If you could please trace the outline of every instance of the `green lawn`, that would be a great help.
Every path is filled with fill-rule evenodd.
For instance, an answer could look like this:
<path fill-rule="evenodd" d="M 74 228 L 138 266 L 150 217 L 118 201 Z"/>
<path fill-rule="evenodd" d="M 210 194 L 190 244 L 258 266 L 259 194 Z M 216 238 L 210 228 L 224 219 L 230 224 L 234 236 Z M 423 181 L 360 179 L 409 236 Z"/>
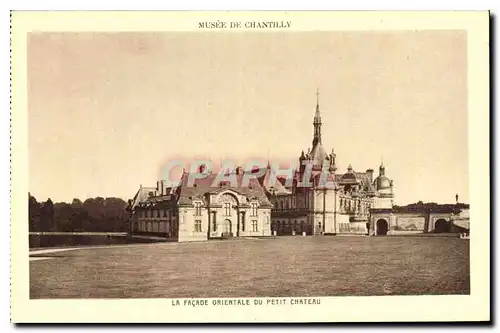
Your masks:
<path fill-rule="evenodd" d="M 162 243 L 75 250 L 57 253 L 44 254 L 55 259 L 30 261 L 30 298 L 90 298 L 225 297 L 375 295 L 470 294 L 469 259 L 469 241 L 451 237 L 344 237 L 340 236 L 308 237 L 295 236 L 269 239 L 215 241 L 198 243 Z"/>

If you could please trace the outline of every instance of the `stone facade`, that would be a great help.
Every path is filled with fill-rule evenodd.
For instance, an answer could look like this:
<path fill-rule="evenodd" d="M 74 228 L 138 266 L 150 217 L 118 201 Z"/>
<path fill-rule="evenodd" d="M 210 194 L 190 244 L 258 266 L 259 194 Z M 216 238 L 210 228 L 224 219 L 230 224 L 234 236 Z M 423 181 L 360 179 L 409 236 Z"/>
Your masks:
<path fill-rule="evenodd" d="M 381 164 L 378 177 L 373 180 L 373 169 L 369 169 L 364 172 L 356 172 L 350 164 L 345 174 L 337 173 L 336 156 L 333 150 L 328 155 L 322 145 L 321 132 L 322 123 L 318 102 L 313 122 L 314 134 L 311 149 L 305 154 L 303 150 L 299 158 L 299 168 L 293 173 L 293 181 L 288 187 L 285 181 L 280 182 L 270 185 L 264 181 L 263 185 L 270 200 L 274 207 L 272 211 L 272 226 L 273 234 L 279 235 L 314 234 L 368 234 L 370 229 L 370 210 L 374 208 L 392 208 L 394 195 L 393 190 L 393 182 L 385 176 L 385 167 Z M 273 171 L 268 167 L 265 179 L 271 179 Z M 307 180 L 313 186 L 303 186 Z"/>
<path fill-rule="evenodd" d="M 276 176 L 278 172 L 268 163 L 268 168 L 244 171 L 239 167 L 233 174 L 236 184 L 225 185 L 225 181 L 215 185 L 216 175 L 206 174 L 190 183 L 191 177 L 185 171 L 179 183 L 167 188 L 162 181 L 157 182 L 156 188 L 140 188 L 131 204 L 131 235 L 155 236 L 174 241 L 199 241 L 211 239 L 233 237 L 254 237 L 290 235 L 334 235 L 341 234 L 364 235 L 385 235 L 411 233 L 446 232 L 468 228 L 468 211 L 458 209 L 458 196 L 456 205 L 442 205 L 431 211 L 419 209 L 412 211 L 402 211 L 394 208 L 393 181 L 387 177 L 385 167 L 382 162 L 375 179 L 373 169 L 368 169 L 364 172 L 356 172 L 350 164 L 345 173 L 337 173 L 336 156 L 333 150 L 328 155 L 322 145 L 321 132 L 322 121 L 318 102 L 313 122 L 314 133 L 311 147 L 306 153 L 302 152 L 299 157 L 299 166 L 284 178 Z M 241 180 L 255 171 L 254 176 L 247 185 Z"/>
<path fill-rule="evenodd" d="M 201 241 L 217 238 L 271 236 L 271 204 L 265 195 L 264 191 L 256 179 L 251 179 L 249 187 L 221 185 L 217 187 L 213 187 L 215 175 L 209 175 L 202 179 L 196 179 L 192 185 L 188 184 L 189 174 L 185 173 L 176 187 L 163 188 L 163 182 L 158 182 L 157 188 L 140 188 L 132 202 L 131 235 L 163 237 L 168 240 L 181 242 L 190 241 Z M 239 173 L 236 177 L 240 185 L 243 176 Z"/>
<path fill-rule="evenodd" d="M 372 228 L 369 232 L 374 235 L 394 235 L 424 233 L 454 233 L 468 231 L 469 227 L 469 210 L 468 206 L 462 207 L 455 205 L 437 205 L 431 209 L 417 207 L 413 209 L 406 209 L 396 208 L 386 209 L 382 208 L 378 209 L 372 209 L 370 219 Z"/>

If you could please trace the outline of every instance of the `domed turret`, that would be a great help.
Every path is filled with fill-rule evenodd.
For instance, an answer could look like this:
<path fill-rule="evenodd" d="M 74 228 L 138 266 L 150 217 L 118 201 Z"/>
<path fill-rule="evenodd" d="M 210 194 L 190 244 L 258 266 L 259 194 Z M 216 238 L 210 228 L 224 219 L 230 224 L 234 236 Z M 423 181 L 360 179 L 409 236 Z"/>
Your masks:
<path fill-rule="evenodd" d="M 379 176 L 376 178 L 375 182 L 376 188 L 377 190 L 381 190 L 390 189 L 392 186 L 392 181 L 385 176 L 385 166 L 382 164 L 381 163 L 379 170 Z"/>
<path fill-rule="evenodd" d="M 347 173 L 343 174 L 340 180 L 341 180 L 341 183 L 346 184 L 357 184 L 358 182 L 358 180 L 354 171 L 351 165 L 350 163 L 347 169 Z"/>

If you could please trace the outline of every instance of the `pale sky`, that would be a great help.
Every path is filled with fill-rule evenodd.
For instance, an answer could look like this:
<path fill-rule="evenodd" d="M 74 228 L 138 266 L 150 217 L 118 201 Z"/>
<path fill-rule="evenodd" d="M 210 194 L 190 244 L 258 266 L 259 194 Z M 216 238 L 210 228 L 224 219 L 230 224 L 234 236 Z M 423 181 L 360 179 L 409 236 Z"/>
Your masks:
<path fill-rule="evenodd" d="M 467 78 L 466 34 L 458 31 L 395 32 L 179 33 L 128 33 L 30 34 L 28 41 L 29 164 L 29 191 L 39 200 L 68 201 L 98 196 L 132 198 L 140 185 L 153 186 L 163 177 L 162 167 L 173 158 L 209 157 L 214 160 L 231 157 L 240 160 L 256 157 L 297 161 L 301 151 L 311 147 L 317 87 L 320 92 L 323 144 L 328 153 L 335 147 L 339 172 L 345 172 L 350 163 L 358 173 L 373 167 L 376 177 L 382 157 L 388 178 L 394 179 L 395 203 L 401 205 L 422 200 L 453 204 L 457 192 L 461 202 L 468 202 Z"/>

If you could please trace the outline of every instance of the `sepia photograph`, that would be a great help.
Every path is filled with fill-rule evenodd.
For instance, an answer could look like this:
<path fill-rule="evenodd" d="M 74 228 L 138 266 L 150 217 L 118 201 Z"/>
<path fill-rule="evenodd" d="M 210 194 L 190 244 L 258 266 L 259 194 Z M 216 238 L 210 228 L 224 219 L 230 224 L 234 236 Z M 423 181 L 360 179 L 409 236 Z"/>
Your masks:
<path fill-rule="evenodd" d="M 430 308 L 437 297 L 455 297 L 456 307 L 470 302 L 474 259 L 472 244 L 488 244 L 489 211 L 479 204 L 471 184 L 478 169 L 488 173 L 489 160 L 473 159 L 471 142 L 479 131 L 488 131 L 488 109 L 471 109 L 471 48 L 474 38 L 465 28 L 298 29 L 304 17 L 290 15 L 184 15 L 191 29 L 35 29 L 24 34 L 25 114 L 21 117 L 25 132 L 24 184 L 19 191 L 24 220 L 13 220 L 27 256 L 16 258 L 26 269 L 26 301 L 77 301 L 88 300 L 168 301 L 168 307 L 194 311 L 251 311 L 276 309 L 313 312 L 326 306 L 331 298 L 341 301 L 368 299 L 370 309 L 379 299 L 388 302 L 399 296 L 423 297 Z M 476 115 L 487 122 L 474 127 L 470 119 Z M 220 316 L 207 321 L 234 321 Z M 481 198 L 489 205 L 488 195 Z M 79 21 L 89 23 L 90 16 Z M 98 24 L 105 16 L 96 16 Z"/>

